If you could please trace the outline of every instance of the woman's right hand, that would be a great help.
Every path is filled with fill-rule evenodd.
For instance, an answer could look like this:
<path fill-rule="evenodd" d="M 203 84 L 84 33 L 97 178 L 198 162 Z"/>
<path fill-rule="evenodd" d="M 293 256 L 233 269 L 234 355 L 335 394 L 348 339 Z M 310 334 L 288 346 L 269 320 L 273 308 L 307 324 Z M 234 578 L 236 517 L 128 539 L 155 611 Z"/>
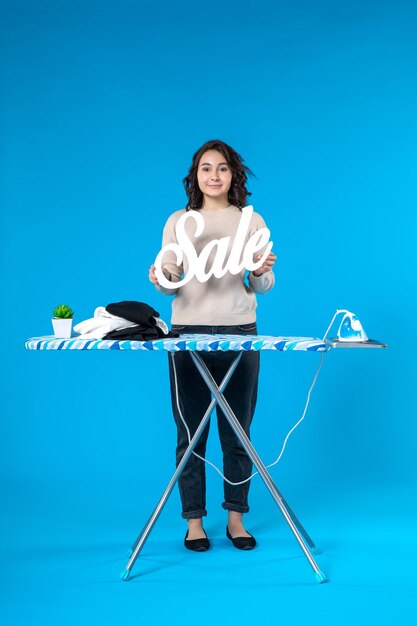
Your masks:
<path fill-rule="evenodd" d="M 155 266 L 153 263 L 150 267 L 149 272 L 149 278 L 150 282 L 158 286 L 160 286 L 160 284 L 157 277 L 156 278 L 155 270 Z M 162 268 L 162 270 L 166 278 L 169 280 L 171 279 L 171 275 L 169 271 L 164 268 Z"/>

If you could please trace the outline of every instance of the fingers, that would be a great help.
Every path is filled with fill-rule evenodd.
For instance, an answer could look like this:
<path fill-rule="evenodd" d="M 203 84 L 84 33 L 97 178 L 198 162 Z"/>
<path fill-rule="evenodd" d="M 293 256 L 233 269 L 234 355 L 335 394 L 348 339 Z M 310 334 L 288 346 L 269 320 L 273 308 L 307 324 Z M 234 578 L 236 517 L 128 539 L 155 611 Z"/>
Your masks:
<path fill-rule="evenodd" d="M 276 262 L 277 256 L 272 252 L 270 252 L 266 258 L 265 260 L 272 261 Z M 262 254 L 259 254 L 255 255 L 255 260 L 259 260 L 263 255 Z"/>
<path fill-rule="evenodd" d="M 153 263 L 150 267 L 149 272 L 149 278 L 150 282 L 156 285 L 159 285 L 159 282 L 155 274 L 155 266 Z"/>
<path fill-rule="evenodd" d="M 271 270 L 273 267 L 276 261 L 277 257 L 273 252 L 270 252 L 262 264 L 256 271 L 260 273 L 261 274 Z M 262 254 L 257 254 L 254 260 L 255 262 L 262 258 Z"/>

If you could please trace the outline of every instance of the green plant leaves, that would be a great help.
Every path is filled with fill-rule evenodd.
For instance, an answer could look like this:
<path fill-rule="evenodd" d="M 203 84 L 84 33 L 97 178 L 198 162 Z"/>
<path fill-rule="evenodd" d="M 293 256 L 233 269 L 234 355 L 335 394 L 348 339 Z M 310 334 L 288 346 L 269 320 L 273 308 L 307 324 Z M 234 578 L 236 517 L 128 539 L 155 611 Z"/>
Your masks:
<path fill-rule="evenodd" d="M 54 318 L 69 319 L 74 317 L 74 311 L 69 306 L 65 304 L 60 304 L 62 305 L 57 305 L 53 310 L 52 314 Z"/>

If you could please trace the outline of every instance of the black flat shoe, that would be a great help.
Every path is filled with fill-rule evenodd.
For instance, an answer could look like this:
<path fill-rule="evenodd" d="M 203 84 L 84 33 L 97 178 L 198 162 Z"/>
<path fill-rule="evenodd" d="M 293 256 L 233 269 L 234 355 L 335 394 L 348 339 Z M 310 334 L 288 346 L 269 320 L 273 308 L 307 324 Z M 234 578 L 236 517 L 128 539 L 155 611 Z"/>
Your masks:
<path fill-rule="evenodd" d="M 228 539 L 230 539 L 235 547 L 241 550 L 250 550 L 256 547 L 256 542 L 255 538 L 251 535 L 248 537 L 237 537 L 233 538 L 230 533 L 227 524 L 226 529 L 226 535 Z"/>
<path fill-rule="evenodd" d="M 184 540 L 184 544 L 186 548 L 193 551 L 202 552 L 207 551 L 210 547 L 210 542 L 206 535 L 206 538 L 201 538 L 190 540 L 187 539 L 188 535 L 188 529 Z"/>

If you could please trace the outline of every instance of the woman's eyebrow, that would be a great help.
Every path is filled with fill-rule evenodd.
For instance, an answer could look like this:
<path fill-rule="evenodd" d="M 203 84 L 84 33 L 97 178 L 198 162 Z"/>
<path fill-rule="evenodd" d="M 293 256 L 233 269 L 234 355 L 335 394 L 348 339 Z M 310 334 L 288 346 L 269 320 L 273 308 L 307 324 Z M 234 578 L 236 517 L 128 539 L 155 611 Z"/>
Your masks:
<path fill-rule="evenodd" d="M 222 163 L 217 164 L 219 165 L 228 165 L 228 163 L 224 162 Z M 200 165 L 209 165 L 210 167 L 211 163 L 203 163 Z"/>

